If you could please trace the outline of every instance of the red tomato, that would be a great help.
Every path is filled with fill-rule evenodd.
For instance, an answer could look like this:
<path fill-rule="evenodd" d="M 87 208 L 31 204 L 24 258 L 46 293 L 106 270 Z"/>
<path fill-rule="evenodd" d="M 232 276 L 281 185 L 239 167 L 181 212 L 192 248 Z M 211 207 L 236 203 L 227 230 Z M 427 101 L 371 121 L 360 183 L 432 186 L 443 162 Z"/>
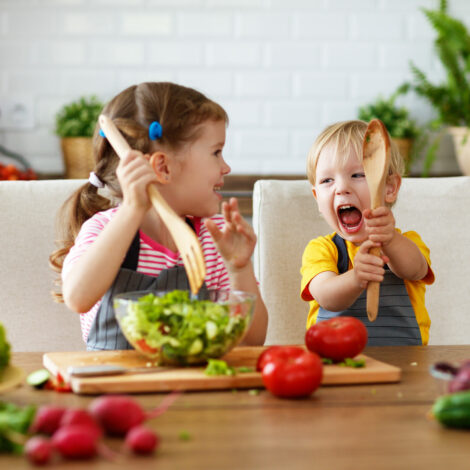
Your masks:
<path fill-rule="evenodd" d="M 141 350 L 144 352 L 152 353 L 156 353 L 158 350 L 154 348 L 149 345 L 148 344 L 145 339 L 144 340 L 143 338 L 137 341 L 136 342 L 136 346 Z"/>
<path fill-rule="evenodd" d="M 318 388 L 322 380 L 323 366 L 319 357 L 315 354 L 307 351 L 300 347 L 282 346 L 270 348 L 270 358 L 266 353 L 264 364 L 262 371 L 262 379 L 265 386 L 271 393 L 279 397 L 286 398 L 296 398 L 308 396 Z"/>
<path fill-rule="evenodd" d="M 7 178 L 11 176 L 17 176 L 18 174 L 18 170 L 15 166 L 14 164 L 8 164 L 3 168 L 3 172 L 4 174 Z"/>
<path fill-rule="evenodd" d="M 302 352 L 303 350 L 296 346 L 271 346 L 263 351 L 259 356 L 257 361 L 256 370 L 261 372 L 266 364 L 280 355 L 285 356 L 294 356 L 299 353 L 299 348 Z"/>
<path fill-rule="evenodd" d="M 307 347 L 310 351 L 315 352 L 322 357 L 329 358 L 335 361 L 341 361 L 347 358 L 352 358 L 359 354 L 363 350 L 367 343 L 368 335 L 365 325 L 359 320 L 353 317 L 336 317 L 331 319 L 320 322 L 311 326 L 306 332 L 305 341 Z"/>

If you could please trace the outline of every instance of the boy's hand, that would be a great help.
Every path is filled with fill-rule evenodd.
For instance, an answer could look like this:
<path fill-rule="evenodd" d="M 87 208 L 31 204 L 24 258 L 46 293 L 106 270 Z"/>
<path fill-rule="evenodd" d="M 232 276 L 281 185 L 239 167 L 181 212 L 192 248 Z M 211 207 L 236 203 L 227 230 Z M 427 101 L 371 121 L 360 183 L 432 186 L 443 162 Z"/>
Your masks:
<path fill-rule="evenodd" d="M 125 157 L 120 160 L 116 171 L 121 187 L 123 195 L 123 203 L 131 206 L 135 209 L 144 211 L 149 209 L 151 205 L 150 200 L 148 196 L 147 187 L 149 183 L 157 182 L 157 178 L 153 169 L 149 163 L 148 156 L 136 150 L 131 150 Z"/>
<path fill-rule="evenodd" d="M 392 240 L 396 234 L 395 227 L 395 219 L 391 210 L 388 207 L 382 206 L 372 210 L 368 209 L 364 210 L 363 215 L 365 219 L 366 227 L 369 236 L 369 240 L 378 244 L 383 247 L 387 246 Z"/>
<path fill-rule="evenodd" d="M 380 257 L 370 254 L 369 255 L 369 250 L 373 247 L 381 246 L 379 244 L 370 240 L 366 240 L 360 247 L 354 259 L 354 267 L 353 269 L 354 275 L 358 284 L 362 289 L 366 288 L 369 281 L 373 281 L 382 282 L 384 278 L 384 264 L 389 262 L 388 257 L 384 256 Z"/>
<path fill-rule="evenodd" d="M 206 220 L 205 224 L 211 235 L 219 251 L 226 262 L 228 270 L 238 270 L 244 268 L 251 261 L 251 257 L 256 243 L 256 236 L 251 226 L 244 220 L 239 211 L 237 199 L 231 198 L 229 202 L 222 203 L 222 209 L 226 224 L 221 231 L 212 220 Z"/>

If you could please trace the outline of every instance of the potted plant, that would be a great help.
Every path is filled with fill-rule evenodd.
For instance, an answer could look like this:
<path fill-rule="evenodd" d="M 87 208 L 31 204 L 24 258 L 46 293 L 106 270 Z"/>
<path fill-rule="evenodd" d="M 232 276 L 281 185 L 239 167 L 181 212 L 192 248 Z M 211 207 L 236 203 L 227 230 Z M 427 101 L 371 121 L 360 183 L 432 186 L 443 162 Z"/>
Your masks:
<path fill-rule="evenodd" d="M 103 105 L 94 95 L 90 97 L 82 97 L 75 101 L 65 105 L 59 111 L 56 116 L 56 125 L 55 132 L 61 139 L 61 144 L 67 178 L 87 178 L 89 173 L 94 168 L 94 162 L 92 148 L 92 138 L 94 129 Z"/>
<path fill-rule="evenodd" d="M 396 144 L 405 161 L 406 174 L 408 173 L 414 158 L 415 152 L 413 148 L 416 140 L 422 133 L 414 120 L 410 118 L 408 109 L 405 107 L 401 107 L 396 104 L 397 97 L 407 92 L 409 88 L 409 84 L 403 84 L 388 98 L 381 96 L 378 97 L 372 102 L 359 108 L 358 113 L 358 118 L 368 122 L 373 119 L 380 119 L 386 127 L 392 139 Z"/>
<path fill-rule="evenodd" d="M 470 143 L 468 137 L 470 130 L 470 35 L 465 25 L 460 21 L 450 16 L 447 11 L 447 1 L 440 0 L 438 10 L 422 9 L 437 34 L 434 44 L 435 50 L 446 73 L 446 79 L 437 85 L 430 82 L 424 73 L 411 62 L 411 69 L 414 77 L 413 90 L 419 95 L 428 100 L 437 113 L 437 117 L 430 124 L 431 129 L 435 130 L 446 126 L 453 139 L 456 152 L 457 161 L 463 174 L 470 175 Z M 441 135 L 440 133 L 431 146 L 429 154 L 434 158 Z"/>

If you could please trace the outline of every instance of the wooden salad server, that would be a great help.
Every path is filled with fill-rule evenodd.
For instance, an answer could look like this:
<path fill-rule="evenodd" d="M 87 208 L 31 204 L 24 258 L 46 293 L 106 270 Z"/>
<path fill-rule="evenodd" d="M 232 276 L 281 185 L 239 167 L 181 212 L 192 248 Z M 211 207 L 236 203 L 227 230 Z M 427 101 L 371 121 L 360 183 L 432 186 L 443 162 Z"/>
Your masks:
<path fill-rule="evenodd" d="M 390 141 L 386 127 L 379 119 L 373 119 L 369 123 L 365 133 L 363 144 L 363 165 L 366 178 L 369 187 L 371 202 L 371 209 L 374 209 L 384 204 L 384 192 L 385 184 L 390 163 Z M 367 288 L 367 305 L 366 303 L 367 314 L 370 321 L 375 321 L 378 313 L 380 286 L 380 282 L 369 282 Z M 377 256 L 381 256 L 381 251 L 380 247 L 373 247 L 369 252 Z"/>
<path fill-rule="evenodd" d="M 178 216 L 175 212 L 168 204 L 158 190 L 156 184 L 150 184 L 147 189 L 150 199 L 155 209 L 168 229 L 181 255 L 188 278 L 191 290 L 193 294 L 197 293 L 203 282 L 206 274 L 206 270 L 203 253 L 198 238 L 194 232 L 182 218 Z M 131 149 L 128 143 L 110 118 L 104 115 L 99 115 L 99 123 L 107 139 L 120 158 L 123 158 Z"/>

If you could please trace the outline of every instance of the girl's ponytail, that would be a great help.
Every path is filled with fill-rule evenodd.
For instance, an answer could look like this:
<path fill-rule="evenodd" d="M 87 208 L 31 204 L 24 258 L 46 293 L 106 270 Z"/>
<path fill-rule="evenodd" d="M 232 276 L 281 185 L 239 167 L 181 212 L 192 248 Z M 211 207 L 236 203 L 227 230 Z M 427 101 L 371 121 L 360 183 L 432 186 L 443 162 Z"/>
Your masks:
<path fill-rule="evenodd" d="M 98 194 L 98 188 L 88 182 L 77 190 L 67 199 L 58 212 L 56 220 L 56 230 L 57 236 L 56 243 L 58 247 L 49 257 L 49 264 L 55 272 L 61 273 L 64 260 L 73 245 L 83 223 L 91 217 L 97 212 L 109 209 L 112 205 L 110 200 Z M 61 292 L 52 291 L 53 299 L 59 302 L 63 302 L 63 298 Z M 58 287 L 61 285 L 61 280 L 59 276 L 55 283 Z"/>

